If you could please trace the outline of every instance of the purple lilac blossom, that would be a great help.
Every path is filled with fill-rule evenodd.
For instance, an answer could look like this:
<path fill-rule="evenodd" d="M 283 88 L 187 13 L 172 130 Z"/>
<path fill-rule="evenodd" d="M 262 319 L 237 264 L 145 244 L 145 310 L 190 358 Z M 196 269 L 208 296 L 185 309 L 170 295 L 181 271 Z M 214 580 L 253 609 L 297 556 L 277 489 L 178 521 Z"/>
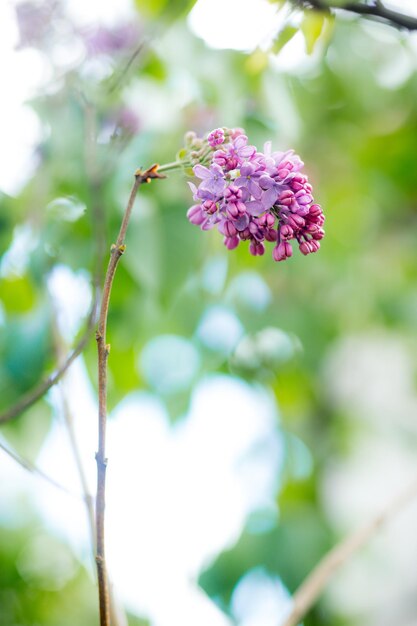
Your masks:
<path fill-rule="evenodd" d="M 305 256 L 320 249 L 320 241 L 324 236 L 323 226 L 325 218 L 321 206 L 314 201 L 312 187 L 302 169 L 304 164 L 292 149 L 285 152 L 271 152 L 271 142 L 266 143 L 263 152 L 257 151 L 256 147 L 249 144 L 243 129 L 214 129 L 201 144 L 208 146 L 201 151 L 202 160 L 193 167 L 194 175 L 202 181 L 197 186 L 189 182 L 195 203 L 187 213 L 189 221 L 206 231 L 216 227 L 223 236 L 225 246 L 231 251 L 243 241 L 249 241 L 249 252 L 256 257 L 264 254 L 266 241 L 274 244 L 272 254 L 274 261 L 283 261 L 293 256 L 293 245 L 298 245 L 300 252 Z"/>
<path fill-rule="evenodd" d="M 210 146 L 210 147 L 214 148 L 223 143 L 225 139 L 225 135 L 223 129 L 219 128 L 214 130 L 210 133 L 209 134 L 207 138 L 207 141 Z"/>

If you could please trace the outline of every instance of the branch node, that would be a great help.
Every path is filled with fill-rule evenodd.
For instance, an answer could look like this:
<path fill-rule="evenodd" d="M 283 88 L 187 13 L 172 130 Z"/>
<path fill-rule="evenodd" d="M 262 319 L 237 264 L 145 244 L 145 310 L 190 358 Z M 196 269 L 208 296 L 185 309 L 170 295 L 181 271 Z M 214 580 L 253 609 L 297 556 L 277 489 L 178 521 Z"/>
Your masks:
<path fill-rule="evenodd" d="M 159 164 L 155 164 L 150 167 L 143 173 L 139 168 L 135 173 L 135 178 L 140 180 L 141 183 L 150 183 L 152 179 L 162 179 L 167 177 L 162 174 L 158 173 Z"/>
<path fill-rule="evenodd" d="M 102 458 L 100 452 L 96 452 L 95 454 L 95 458 L 96 462 L 104 468 L 108 467 L 107 466 L 108 460 L 107 458 Z"/>

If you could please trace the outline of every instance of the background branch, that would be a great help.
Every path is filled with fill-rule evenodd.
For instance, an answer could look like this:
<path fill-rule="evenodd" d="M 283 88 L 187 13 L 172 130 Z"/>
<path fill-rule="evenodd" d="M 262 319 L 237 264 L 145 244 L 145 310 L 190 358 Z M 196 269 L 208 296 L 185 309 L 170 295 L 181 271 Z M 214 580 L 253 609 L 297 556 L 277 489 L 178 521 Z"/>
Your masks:
<path fill-rule="evenodd" d="M 329 581 L 336 570 L 346 562 L 377 533 L 380 528 L 386 524 L 406 505 L 417 496 L 417 477 L 410 485 L 387 504 L 383 510 L 366 524 L 345 538 L 329 552 L 323 558 L 302 584 L 293 596 L 293 608 L 283 626 L 296 626 L 315 602 Z"/>
<path fill-rule="evenodd" d="M 97 318 L 99 299 L 99 292 L 95 291 L 93 297 L 93 302 L 88 316 L 85 330 L 81 337 L 73 349 L 62 363 L 55 370 L 50 376 L 24 395 L 12 406 L 0 414 L 0 425 L 6 423 L 19 415 L 24 411 L 34 404 L 54 386 L 59 381 L 86 346 L 93 332 Z"/>
<path fill-rule="evenodd" d="M 40 477 L 46 481 L 53 486 L 64 492 L 72 497 L 79 498 L 79 495 L 72 492 L 65 487 L 53 478 L 44 472 L 38 467 L 33 463 L 19 454 L 11 448 L 10 444 L 7 444 L 0 440 L 0 449 L 2 450 L 11 458 L 23 468 L 28 471 Z"/>
<path fill-rule="evenodd" d="M 310 8 L 322 11 L 335 10 L 341 10 L 356 14 L 365 18 L 375 20 L 400 29 L 405 29 L 411 31 L 417 30 L 417 18 L 411 16 L 385 7 L 382 2 L 376 1 L 370 4 L 366 4 L 362 2 L 347 2 L 341 5 L 323 0 L 302 0 L 301 2 L 297 1 L 292 3 L 299 5 L 301 4 L 303 8 Z"/>
<path fill-rule="evenodd" d="M 68 401 L 65 386 L 65 378 L 64 376 L 58 387 L 61 402 L 63 419 L 70 447 L 77 471 L 86 509 L 87 517 L 92 549 L 95 544 L 95 523 L 94 500 L 89 490 L 85 470 L 83 465 L 80 451 L 75 433 L 73 416 Z M 58 362 L 65 358 L 65 348 L 63 340 L 56 321 L 53 328 L 55 352 L 57 356 Z"/>

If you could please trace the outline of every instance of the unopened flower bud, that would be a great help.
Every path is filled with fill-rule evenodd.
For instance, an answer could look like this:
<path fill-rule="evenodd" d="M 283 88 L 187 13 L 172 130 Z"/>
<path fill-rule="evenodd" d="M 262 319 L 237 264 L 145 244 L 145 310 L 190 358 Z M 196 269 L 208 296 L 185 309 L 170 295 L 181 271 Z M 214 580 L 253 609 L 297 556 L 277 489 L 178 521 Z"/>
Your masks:
<path fill-rule="evenodd" d="M 191 223 L 197 225 L 201 225 L 206 218 L 206 217 L 201 207 L 201 205 L 194 205 L 189 209 L 187 213 L 187 217 Z"/>
<path fill-rule="evenodd" d="M 225 135 L 223 129 L 219 128 L 218 128 L 209 133 L 208 137 L 207 138 L 208 144 L 213 148 L 223 143 L 225 139 Z"/>
<path fill-rule="evenodd" d="M 281 226 L 280 231 L 281 237 L 284 239 L 290 239 L 293 237 L 294 233 L 293 229 L 287 224 L 285 224 Z"/>
<path fill-rule="evenodd" d="M 251 241 L 249 249 L 250 253 L 254 256 L 261 256 L 263 255 L 265 251 L 265 247 L 263 243 L 256 241 Z"/>
<path fill-rule="evenodd" d="M 281 241 L 278 246 L 275 247 L 273 251 L 273 257 L 275 261 L 282 261 L 292 256 L 293 251 L 291 245 L 286 241 Z"/>
<path fill-rule="evenodd" d="M 236 248 L 239 244 L 239 238 L 236 236 L 232 237 L 225 237 L 224 239 L 224 243 L 226 247 L 230 250 L 232 250 Z"/>
<path fill-rule="evenodd" d="M 274 226 L 275 221 L 275 217 L 270 213 L 266 213 L 259 217 L 259 223 L 261 226 L 272 227 Z"/>
<path fill-rule="evenodd" d="M 230 238 L 236 236 L 237 232 L 237 230 L 234 225 L 232 221 L 228 220 L 226 220 L 223 226 L 223 231 L 226 236 Z"/>
<path fill-rule="evenodd" d="M 304 240 L 301 244 L 300 242 L 299 248 L 300 252 L 304 255 L 308 255 L 309 254 L 313 251 L 311 247 L 309 242 L 305 241 Z"/>

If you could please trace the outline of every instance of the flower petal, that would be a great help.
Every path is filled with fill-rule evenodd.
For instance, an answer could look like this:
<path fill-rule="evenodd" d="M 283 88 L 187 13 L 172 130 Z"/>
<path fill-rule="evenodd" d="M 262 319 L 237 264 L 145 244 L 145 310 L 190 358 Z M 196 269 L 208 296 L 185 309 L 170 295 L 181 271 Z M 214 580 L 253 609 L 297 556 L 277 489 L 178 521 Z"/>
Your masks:
<path fill-rule="evenodd" d="M 249 222 L 249 216 L 246 212 L 236 220 L 232 221 L 235 227 L 238 231 L 243 231 L 248 226 Z"/>
<path fill-rule="evenodd" d="M 255 200 L 246 203 L 246 207 L 248 212 L 253 216 L 258 216 L 262 214 L 265 210 L 263 205 L 262 202 L 258 201 L 259 200 Z"/>
<path fill-rule="evenodd" d="M 278 195 L 278 191 L 277 191 L 276 187 L 270 187 L 272 188 L 266 190 L 262 195 L 261 201 L 264 208 L 266 210 L 272 207 L 277 199 Z"/>
<path fill-rule="evenodd" d="M 205 179 L 209 178 L 213 175 L 212 174 L 209 169 L 205 167 L 200 164 L 198 164 L 193 167 L 193 171 L 196 176 L 201 179 Z"/>

